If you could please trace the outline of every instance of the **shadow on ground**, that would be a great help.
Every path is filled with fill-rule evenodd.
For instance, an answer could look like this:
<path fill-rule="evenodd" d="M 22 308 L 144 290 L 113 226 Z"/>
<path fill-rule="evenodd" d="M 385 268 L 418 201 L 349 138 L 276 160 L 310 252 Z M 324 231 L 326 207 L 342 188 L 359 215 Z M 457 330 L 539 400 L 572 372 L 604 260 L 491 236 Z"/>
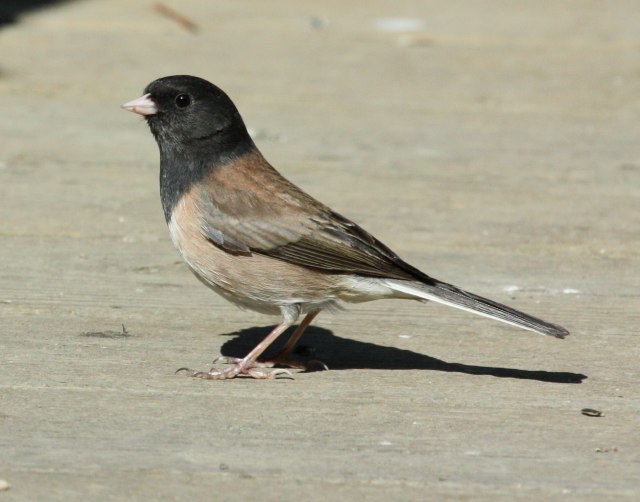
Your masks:
<path fill-rule="evenodd" d="M 28 11 L 42 8 L 56 4 L 66 3 L 72 0 L 0 0 L 0 28 L 5 25 L 17 22 L 19 19 L 20 15 Z"/>
<path fill-rule="evenodd" d="M 319 360 L 323 362 L 332 370 L 360 369 L 403 370 L 427 370 L 462 373 L 476 375 L 488 375 L 504 378 L 514 378 L 556 383 L 580 383 L 588 377 L 580 373 L 539 371 L 497 367 L 468 365 L 460 363 L 452 363 L 411 351 L 348 339 L 335 336 L 332 331 L 322 328 L 311 326 L 305 333 L 294 350 L 293 358 L 300 361 Z M 223 335 L 232 338 L 221 347 L 222 355 L 230 357 L 242 357 L 252 350 L 275 326 L 266 327 L 255 327 Z M 288 338 L 289 331 L 266 351 L 261 359 L 266 360 L 275 355 Z"/>

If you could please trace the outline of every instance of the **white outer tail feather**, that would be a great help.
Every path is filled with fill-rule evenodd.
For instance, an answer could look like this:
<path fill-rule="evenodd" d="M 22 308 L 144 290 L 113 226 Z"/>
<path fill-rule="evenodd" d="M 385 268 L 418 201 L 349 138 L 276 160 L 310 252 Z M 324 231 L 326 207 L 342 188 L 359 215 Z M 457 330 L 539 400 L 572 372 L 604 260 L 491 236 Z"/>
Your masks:
<path fill-rule="evenodd" d="M 392 279 L 384 279 L 384 283 L 390 288 L 399 293 L 439 303 L 489 318 L 530 331 L 550 336 L 561 338 L 569 334 L 564 328 L 554 325 L 507 307 L 474 295 L 473 300 L 481 303 L 485 306 L 489 306 L 494 311 L 502 313 L 502 307 L 509 313 L 511 317 L 517 317 L 512 314 L 514 313 L 521 316 L 529 322 L 529 324 L 515 320 L 506 319 L 482 310 L 472 308 L 461 303 L 457 303 L 443 296 L 451 296 L 451 294 L 438 296 L 438 285 L 437 280 L 435 286 L 418 282 Z M 471 294 L 444 283 L 440 283 L 463 295 L 471 295 Z M 532 320 L 536 324 L 541 325 L 541 328 L 537 329 L 530 325 Z"/>

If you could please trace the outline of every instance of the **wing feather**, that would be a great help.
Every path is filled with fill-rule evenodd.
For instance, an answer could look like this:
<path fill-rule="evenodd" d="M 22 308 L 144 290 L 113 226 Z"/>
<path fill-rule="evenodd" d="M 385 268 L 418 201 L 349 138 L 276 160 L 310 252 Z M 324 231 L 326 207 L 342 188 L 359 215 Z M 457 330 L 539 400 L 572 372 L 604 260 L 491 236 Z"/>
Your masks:
<path fill-rule="evenodd" d="M 370 276 L 403 279 L 416 278 L 416 270 L 401 260 L 396 254 L 370 234 L 353 222 L 333 211 L 298 188 L 279 175 L 269 164 L 265 164 L 249 172 L 247 163 L 234 165 L 233 170 L 226 173 L 221 169 L 215 170 L 208 184 L 200 188 L 197 195 L 197 202 L 201 231 L 214 244 L 232 253 L 258 253 L 298 265 L 338 273 L 352 273 Z"/>

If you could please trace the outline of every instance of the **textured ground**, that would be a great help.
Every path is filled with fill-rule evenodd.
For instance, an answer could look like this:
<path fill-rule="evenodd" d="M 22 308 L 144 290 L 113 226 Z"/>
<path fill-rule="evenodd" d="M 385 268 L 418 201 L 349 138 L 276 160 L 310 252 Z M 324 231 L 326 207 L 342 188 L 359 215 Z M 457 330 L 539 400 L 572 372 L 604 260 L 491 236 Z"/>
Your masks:
<path fill-rule="evenodd" d="M 338 1 L 170 2 L 197 25 L 195 33 L 154 9 L 152 1 L 85 0 L 19 13 L 0 29 L 0 319 L 0 478 L 12 485 L 0 501 L 171 500 L 475 500 L 638 499 L 640 495 L 640 294 L 640 147 L 640 39 L 638 2 L 554 1 L 528 2 L 371 1 L 361 7 Z M 341 315 L 322 315 L 301 343 L 331 371 L 296 374 L 295 380 L 206 382 L 173 375 L 178 366 L 206 368 L 217 354 L 242 355 L 276 320 L 239 310 L 208 291 L 178 262 L 163 221 L 158 198 L 156 145 L 142 120 L 118 108 L 158 76 L 189 72 L 215 81 L 233 97 L 265 155 L 289 178 L 375 234 L 410 262 L 434 276 L 567 326 L 573 336 L 561 342 L 441 307 L 410 302 L 379 302 L 353 307 Z M 602 418 L 581 415 L 582 408 L 602 410 Z"/>

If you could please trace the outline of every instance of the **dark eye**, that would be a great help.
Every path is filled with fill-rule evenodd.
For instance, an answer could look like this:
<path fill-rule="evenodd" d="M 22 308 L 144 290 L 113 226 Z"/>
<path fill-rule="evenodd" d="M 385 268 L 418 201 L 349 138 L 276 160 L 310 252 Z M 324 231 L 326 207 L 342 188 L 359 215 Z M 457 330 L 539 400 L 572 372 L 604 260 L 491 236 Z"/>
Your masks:
<path fill-rule="evenodd" d="M 175 99 L 175 103 L 178 108 L 184 108 L 190 105 L 191 103 L 191 99 L 189 95 L 185 94 L 179 94 Z"/>

